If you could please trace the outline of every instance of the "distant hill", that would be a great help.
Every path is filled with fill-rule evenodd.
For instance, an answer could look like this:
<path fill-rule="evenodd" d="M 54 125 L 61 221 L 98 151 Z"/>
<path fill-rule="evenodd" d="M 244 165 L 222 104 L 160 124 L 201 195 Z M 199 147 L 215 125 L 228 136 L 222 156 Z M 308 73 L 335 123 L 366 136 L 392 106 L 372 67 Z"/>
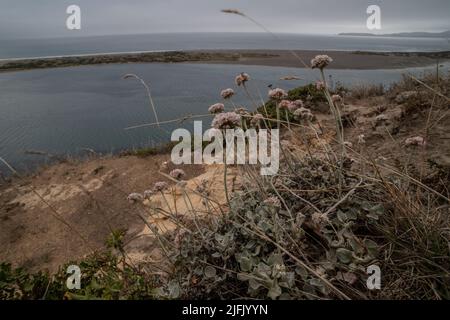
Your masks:
<path fill-rule="evenodd" d="M 385 34 L 363 33 L 340 33 L 337 35 L 348 36 L 366 36 L 387 37 L 414 37 L 435 38 L 450 38 L 450 30 L 438 33 L 422 32 L 409 32 L 397 33 Z"/>

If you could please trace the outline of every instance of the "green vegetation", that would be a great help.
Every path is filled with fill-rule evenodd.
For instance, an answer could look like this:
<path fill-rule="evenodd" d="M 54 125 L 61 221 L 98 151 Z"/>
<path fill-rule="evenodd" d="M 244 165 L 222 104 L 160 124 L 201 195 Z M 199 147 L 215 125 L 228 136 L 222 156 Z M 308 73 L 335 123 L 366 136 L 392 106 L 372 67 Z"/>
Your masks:
<path fill-rule="evenodd" d="M 91 255 L 84 260 L 71 262 L 62 267 L 56 274 L 52 275 L 46 272 L 30 273 L 21 268 L 13 269 L 10 264 L 0 263 L 0 299 L 12 299 L 35 300 L 39 299 L 56 300 L 66 299 L 71 300 L 120 299 L 154 299 L 158 292 L 156 289 L 157 279 L 146 275 L 138 269 L 126 263 L 122 253 L 122 243 L 123 231 L 114 231 L 108 239 L 107 244 L 109 249 L 104 252 Z M 81 290 L 67 290 L 66 281 L 69 275 L 66 271 L 69 265 L 78 265 L 82 271 L 81 284 Z"/>
<path fill-rule="evenodd" d="M 304 102 L 307 107 L 314 109 L 320 104 L 326 105 L 327 101 L 322 91 L 318 90 L 314 84 L 308 84 L 308 85 L 299 87 L 292 90 L 288 91 L 288 97 L 285 99 L 290 101 L 301 100 Z M 272 119 L 277 119 L 276 102 L 272 100 L 269 100 L 262 106 L 258 108 L 258 112 L 262 114 L 265 118 Z M 281 121 L 287 121 L 294 122 L 295 120 L 291 112 L 286 117 L 286 113 L 282 112 L 281 111 L 280 118 Z M 270 124 L 273 128 L 276 124 L 276 121 L 270 121 Z"/>

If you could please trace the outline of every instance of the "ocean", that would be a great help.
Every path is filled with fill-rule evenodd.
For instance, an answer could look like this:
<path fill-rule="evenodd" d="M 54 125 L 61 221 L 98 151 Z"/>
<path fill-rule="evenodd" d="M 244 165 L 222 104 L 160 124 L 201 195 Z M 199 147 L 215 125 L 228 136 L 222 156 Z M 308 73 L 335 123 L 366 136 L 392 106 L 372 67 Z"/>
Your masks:
<path fill-rule="evenodd" d="M 427 51 L 441 51 L 450 50 L 450 43 L 448 39 L 428 38 L 405 38 L 316 35 L 278 34 L 279 41 L 275 40 L 270 34 L 262 33 L 187 33 L 185 34 L 159 34 L 103 36 L 78 38 L 74 37 L 47 39 L 33 39 L 3 40 L 0 49 L 0 59 L 87 54 L 123 52 L 214 49 L 282 49 L 315 50 L 334 50 L 353 51 L 357 50 L 376 51 L 395 51 L 404 52 Z"/>

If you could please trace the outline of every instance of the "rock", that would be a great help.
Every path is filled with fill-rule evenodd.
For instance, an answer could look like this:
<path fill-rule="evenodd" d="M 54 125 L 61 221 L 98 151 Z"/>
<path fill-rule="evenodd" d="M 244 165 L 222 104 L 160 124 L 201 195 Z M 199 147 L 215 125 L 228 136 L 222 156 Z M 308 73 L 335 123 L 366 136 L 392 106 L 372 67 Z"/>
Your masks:
<path fill-rule="evenodd" d="M 450 156 L 444 155 L 445 154 L 440 154 L 434 156 L 430 159 L 434 164 L 441 168 L 448 170 L 450 170 Z"/>
<path fill-rule="evenodd" d="M 408 146 L 425 146 L 426 144 L 425 140 L 424 138 L 420 136 L 415 136 L 417 137 L 412 137 L 405 140 L 405 145 Z"/>
<path fill-rule="evenodd" d="M 91 174 L 94 175 L 96 175 L 105 168 L 103 167 L 105 166 L 101 165 L 99 166 L 93 170 Z"/>
<path fill-rule="evenodd" d="M 417 97 L 418 93 L 417 91 L 405 91 L 399 94 L 398 94 L 395 100 L 397 103 L 402 104 L 406 102 L 410 99 L 416 97 Z"/>
<path fill-rule="evenodd" d="M 375 119 L 376 123 L 378 124 L 385 121 L 389 120 L 389 117 L 388 116 L 384 114 L 382 114 L 378 115 Z"/>

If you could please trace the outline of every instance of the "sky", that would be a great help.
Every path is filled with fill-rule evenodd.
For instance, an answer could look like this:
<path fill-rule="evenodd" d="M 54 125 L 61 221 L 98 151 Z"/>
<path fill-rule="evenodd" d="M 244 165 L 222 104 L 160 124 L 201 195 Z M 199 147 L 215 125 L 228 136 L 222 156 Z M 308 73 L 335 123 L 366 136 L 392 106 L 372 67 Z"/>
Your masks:
<path fill-rule="evenodd" d="M 422 31 L 437 32 L 450 30 L 450 0 L 25 0 L 0 0 L 0 39 L 41 38 L 104 35 L 180 32 L 261 32 L 258 27 L 242 17 L 220 13 L 221 9 L 238 9 L 265 25 L 271 31 L 280 33 L 335 34 L 341 32 L 372 32 L 366 28 L 367 15 L 366 10 L 369 5 L 379 5 L 381 9 L 381 33 Z M 68 16 L 66 12 L 67 6 L 76 4 L 81 8 L 81 30 L 67 30 L 66 23 Z"/>

